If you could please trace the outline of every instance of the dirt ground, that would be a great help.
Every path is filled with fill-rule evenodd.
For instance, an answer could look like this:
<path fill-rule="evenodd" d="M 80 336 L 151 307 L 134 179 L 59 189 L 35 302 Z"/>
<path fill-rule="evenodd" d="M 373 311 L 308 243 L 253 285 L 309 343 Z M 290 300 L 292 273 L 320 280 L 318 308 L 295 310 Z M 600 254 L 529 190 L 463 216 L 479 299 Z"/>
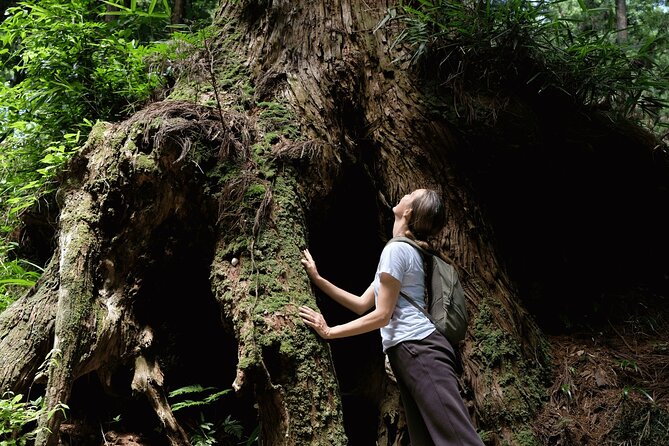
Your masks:
<path fill-rule="evenodd" d="M 548 395 L 549 400 L 536 420 L 535 429 L 543 446 L 669 446 L 669 332 L 666 326 L 669 319 L 669 299 L 649 295 L 640 290 L 624 305 L 619 305 L 595 327 L 586 328 L 566 335 L 549 336 L 548 341 L 552 344 L 554 381 Z"/>

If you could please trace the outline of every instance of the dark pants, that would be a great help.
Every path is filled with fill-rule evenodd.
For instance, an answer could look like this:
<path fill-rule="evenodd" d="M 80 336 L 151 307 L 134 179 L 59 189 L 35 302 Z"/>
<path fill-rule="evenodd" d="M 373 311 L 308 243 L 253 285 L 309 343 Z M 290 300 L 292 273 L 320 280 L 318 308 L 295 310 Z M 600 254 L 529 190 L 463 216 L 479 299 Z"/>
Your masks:
<path fill-rule="evenodd" d="M 406 341 L 390 348 L 386 352 L 398 383 L 401 399 L 405 412 L 412 446 L 484 446 L 473 426 L 469 414 L 461 397 L 455 371 L 456 361 L 452 346 L 441 334 L 436 331 L 421 341 Z"/>

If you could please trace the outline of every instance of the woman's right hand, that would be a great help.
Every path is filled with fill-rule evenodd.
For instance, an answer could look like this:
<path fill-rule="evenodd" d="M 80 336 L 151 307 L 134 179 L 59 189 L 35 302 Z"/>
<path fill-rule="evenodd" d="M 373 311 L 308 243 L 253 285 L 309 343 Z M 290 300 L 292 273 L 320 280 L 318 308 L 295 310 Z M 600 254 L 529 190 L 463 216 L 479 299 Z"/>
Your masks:
<path fill-rule="evenodd" d="M 331 328 L 327 324 L 324 318 L 320 312 L 315 311 L 310 308 L 302 305 L 299 309 L 299 314 L 305 324 L 309 326 L 315 330 L 319 336 L 320 336 L 324 339 L 329 339 L 330 337 Z"/>
<path fill-rule="evenodd" d="M 302 253 L 303 257 L 301 260 L 302 265 L 303 265 L 310 280 L 314 281 L 319 275 L 315 262 L 312 257 L 308 249 L 305 249 Z"/>

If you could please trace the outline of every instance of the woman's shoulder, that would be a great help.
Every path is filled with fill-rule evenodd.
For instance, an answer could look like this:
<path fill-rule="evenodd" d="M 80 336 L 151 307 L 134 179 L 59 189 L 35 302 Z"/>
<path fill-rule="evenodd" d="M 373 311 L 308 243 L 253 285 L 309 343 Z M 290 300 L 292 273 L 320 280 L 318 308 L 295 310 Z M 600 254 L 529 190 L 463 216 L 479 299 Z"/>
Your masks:
<path fill-rule="evenodd" d="M 414 247 L 407 243 L 401 242 L 393 242 L 386 244 L 381 254 L 379 262 L 378 271 L 393 272 L 392 276 L 401 280 L 402 276 L 399 272 L 406 272 L 417 268 L 417 265 L 422 264 L 420 254 Z"/>
<path fill-rule="evenodd" d="M 403 242 L 399 241 L 394 241 L 386 244 L 383 250 L 383 254 L 387 255 L 400 256 L 413 256 L 420 255 L 417 249 L 408 243 Z"/>

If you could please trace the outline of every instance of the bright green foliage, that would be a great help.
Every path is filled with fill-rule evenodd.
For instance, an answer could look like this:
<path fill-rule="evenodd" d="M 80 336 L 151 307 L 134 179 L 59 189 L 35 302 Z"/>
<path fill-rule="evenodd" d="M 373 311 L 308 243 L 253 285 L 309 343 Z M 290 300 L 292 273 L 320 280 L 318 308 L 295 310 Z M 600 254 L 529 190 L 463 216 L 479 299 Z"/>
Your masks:
<path fill-rule="evenodd" d="M 28 403 L 22 402 L 22 395 L 13 395 L 9 393 L 4 395 L 0 402 L 0 444 L 11 446 L 18 445 L 24 445 L 35 436 L 35 432 L 24 432 L 24 428 L 28 425 L 37 421 L 41 412 L 39 406 L 39 402 L 32 402 Z"/>
<path fill-rule="evenodd" d="M 150 0 L 147 5 L 147 9 L 143 11 L 141 3 L 147 3 L 142 1 L 132 0 L 131 1 L 129 6 L 125 6 L 123 1 L 121 3 L 105 0 L 102 2 L 113 7 L 117 9 L 116 10 L 106 13 L 110 15 L 121 15 L 135 17 L 160 18 L 167 19 L 169 18 L 171 9 L 168 0 Z"/>
<path fill-rule="evenodd" d="M 12 244 L 0 245 L 0 249 L 4 249 L 5 253 L 0 251 L 0 312 L 4 311 L 8 305 L 12 303 L 14 296 L 18 294 L 27 287 L 32 287 L 40 275 L 41 271 L 40 267 L 24 260 L 17 259 L 9 260 L 7 250 L 11 250 Z"/>
<path fill-rule="evenodd" d="M 224 420 L 214 423 L 207 421 L 204 412 L 200 412 L 198 418 L 194 421 L 187 423 L 191 432 L 191 443 L 195 446 L 204 446 L 224 444 L 235 445 L 241 444 L 243 436 L 243 427 L 239 421 L 232 419 L 229 414 Z M 192 385 L 173 390 L 169 395 L 169 399 L 176 399 L 185 395 L 190 395 L 197 394 L 204 395 L 197 399 L 189 399 L 171 404 L 171 409 L 175 412 L 184 409 L 196 407 L 204 410 L 206 406 L 210 406 L 225 395 L 232 391 L 228 389 L 220 391 L 210 387 L 205 388 L 200 385 Z M 258 436 L 258 432 L 254 432 L 243 444 L 250 445 L 257 441 Z"/>
<path fill-rule="evenodd" d="M 10 392 L 6 392 L 0 399 L 0 445 L 7 446 L 21 446 L 29 444 L 34 440 L 38 430 L 36 423 L 38 419 L 43 413 L 45 409 L 42 404 L 41 398 L 35 401 L 25 402 L 22 401 L 23 395 L 15 395 Z M 68 406 L 60 405 L 53 410 L 65 410 Z"/>
<path fill-rule="evenodd" d="M 168 62 L 171 49 L 166 43 L 149 43 L 153 40 L 169 36 L 168 21 L 164 10 L 154 8 L 151 14 L 127 14 L 105 21 L 106 6 L 95 0 L 41 0 L 33 2 L 22 2 L 7 10 L 6 18 L 0 25 L 0 128 L 0 249 L 0 263 L 6 273 L 26 263 L 11 263 L 11 251 L 7 236 L 18 224 L 18 215 L 36 205 L 48 205 L 42 199 L 57 188 L 57 175 L 86 138 L 94 122 L 99 119 L 110 121 L 122 119 L 143 105 L 157 89 L 163 86 L 169 72 Z M 1 286 L 0 309 L 4 308 L 11 297 L 6 292 L 17 288 Z M 29 284 L 20 277 L 3 276 L 0 269 L 0 280 L 13 280 L 12 285 Z M 144 2 L 132 2 L 139 8 Z"/>
<path fill-rule="evenodd" d="M 173 62 L 186 58 L 183 45 L 169 43 L 174 29 L 170 24 L 170 2 L 166 0 L 132 0 L 127 7 L 121 1 L 73 0 L 39 0 L 19 3 L 6 11 L 0 30 L 0 282 L 0 312 L 16 297 L 22 287 L 29 286 L 39 270 L 17 259 L 8 235 L 17 229 L 21 213 L 39 206 L 54 206 L 48 198 L 58 185 L 58 175 L 66 166 L 67 160 L 79 149 L 97 120 L 114 121 L 123 119 L 141 107 L 177 73 Z M 193 0 L 184 18 L 189 26 L 180 25 L 179 41 L 186 39 L 187 30 L 195 31 L 209 22 L 217 0 Z M 193 40 L 202 40 L 204 35 L 197 33 Z"/>
<path fill-rule="evenodd" d="M 102 21 L 100 14 L 105 10 L 92 0 L 76 0 L 66 3 L 56 0 L 43 0 L 34 4 L 21 3 L 8 11 L 8 16 L 0 26 L 2 41 L 0 52 L 7 80 L 0 88 L 0 126 L 3 130 L 2 153 L 0 161 L 0 196 L 4 210 L 13 213 L 32 204 L 29 196 L 34 197 L 56 169 L 37 171 L 38 167 L 59 167 L 78 145 L 79 135 L 88 133 L 92 121 L 98 119 L 113 120 L 122 117 L 143 101 L 162 83 L 161 73 L 148 71 L 144 59 L 155 50 L 135 40 L 132 28 L 114 28 L 115 24 Z M 7 196 L 13 197 L 14 201 L 7 210 Z"/>
<path fill-rule="evenodd" d="M 169 29 L 171 9 L 168 0 L 131 0 L 129 6 L 124 6 L 122 1 L 116 1 L 112 0 L 108 1 L 104 0 L 101 2 L 111 7 L 103 13 L 107 19 L 114 18 L 109 24 L 115 33 L 124 30 L 129 33 L 130 39 L 143 43 L 159 41 L 169 36 Z M 102 10 L 106 10 L 103 6 Z"/>
<path fill-rule="evenodd" d="M 575 37 L 582 41 L 587 40 L 592 44 L 605 41 L 608 52 L 599 64 L 607 69 L 607 62 L 618 68 L 614 74 L 629 72 L 627 78 L 620 79 L 621 85 L 616 86 L 621 91 L 629 90 L 627 97 L 621 97 L 624 101 L 620 103 L 621 110 L 628 115 L 632 114 L 638 105 L 652 119 L 651 126 L 656 125 L 667 128 L 668 102 L 667 90 L 669 74 L 669 57 L 667 33 L 669 26 L 669 13 L 663 1 L 653 0 L 643 0 L 627 1 L 627 40 L 621 44 L 616 43 L 617 32 L 615 22 L 616 13 L 614 0 L 592 0 L 579 2 L 573 0 L 551 3 L 551 12 L 553 19 L 563 21 Z"/>
<path fill-rule="evenodd" d="M 144 60 L 154 49 L 143 45 L 137 38 L 135 30 L 131 27 L 115 28 L 116 22 L 102 22 L 100 14 L 105 10 L 91 0 L 75 0 L 63 4 L 57 0 L 43 0 L 34 5 L 20 3 L 17 7 L 9 9 L 9 16 L 2 24 L 0 30 L 3 37 L 3 62 L 12 72 L 0 95 L 3 128 L 8 128 L 17 144 L 46 145 L 62 140 L 63 131 L 68 130 L 73 132 L 80 128 L 84 117 L 91 121 L 99 118 L 109 120 L 117 119 L 132 111 L 133 106 L 148 98 L 151 92 L 161 84 L 161 72 L 147 72 Z"/>
<path fill-rule="evenodd" d="M 454 89 L 466 87 L 471 91 L 484 89 L 493 92 L 511 89 L 537 93 L 556 92 L 572 97 L 573 103 L 606 108 L 624 117 L 638 119 L 652 129 L 664 124 L 660 118 L 667 105 L 666 91 L 669 86 L 669 72 L 666 66 L 667 48 L 665 32 L 668 14 L 658 3 L 644 2 L 645 10 L 632 8 L 630 38 L 626 44 L 616 44 L 616 32 L 611 12 L 612 2 L 583 2 L 561 0 L 547 1 L 516 0 L 502 1 L 488 0 L 478 3 L 422 0 L 408 4 L 388 14 L 388 19 L 404 19 L 408 25 L 395 44 L 408 44 L 413 47 L 412 60 L 431 70 L 438 70 L 446 85 Z M 602 3 L 589 10 L 585 3 Z M 607 21 L 600 20 L 605 9 Z M 565 5 L 572 5 L 567 15 Z"/>
<path fill-rule="evenodd" d="M 114 8 L 106 14 L 127 19 L 134 22 L 138 21 L 147 21 L 146 30 L 152 33 L 158 30 L 155 24 L 155 19 L 169 21 L 171 14 L 171 1 L 165 0 L 133 0 L 126 6 L 127 3 L 119 0 L 101 0 L 106 4 Z M 189 0 L 184 20 L 191 30 L 201 28 L 210 24 L 213 12 L 215 8 L 218 4 L 218 0 Z M 155 37 L 150 40 L 156 40 L 159 38 Z"/>
<path fill-rule="evenodd" d="M 195 400 L 190 399 L 175 403 L 171 405 L 172 410 L 175 411 L 188 407 L 208 405 L 212 403 L 231 391 L 231 389 L 227 389 L 225 390 L 211 393 L 199 399 Z M 170 391 L 169 398 L 174 398 L 188 394 L 199 394 L 216 390 L 210 387 L 204 388 L 199 385 L 194 385 L 181 388 L 171 392 Z"/>

